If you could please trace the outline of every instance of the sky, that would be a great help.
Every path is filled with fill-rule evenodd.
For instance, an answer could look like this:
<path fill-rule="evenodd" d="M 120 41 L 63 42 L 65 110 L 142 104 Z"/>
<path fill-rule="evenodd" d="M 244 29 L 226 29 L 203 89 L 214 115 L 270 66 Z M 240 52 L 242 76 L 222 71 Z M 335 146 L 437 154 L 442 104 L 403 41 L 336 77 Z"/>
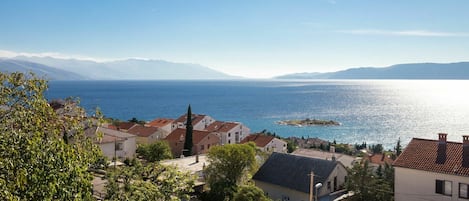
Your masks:
<path fill-rule="evenodd" d="M 42 55 L 66 58 L 83 58 L 101 61 L 130 58 L 160 59 L 174 62 L 197 63 L 229 74 L 253 78 L 265 78 L 283 74 L 303 72 L 330 72 L 355 67 L 383 67 L 401 63 L 435 62 L 442 63 L 469 61 L 469 1 L 463 0 L 328 0 L 152 0 L 145 1 L 117 0 L 55 0 L 21 0 L 1 0 L 0 5 L 0 57 L 19 55 Z"/>

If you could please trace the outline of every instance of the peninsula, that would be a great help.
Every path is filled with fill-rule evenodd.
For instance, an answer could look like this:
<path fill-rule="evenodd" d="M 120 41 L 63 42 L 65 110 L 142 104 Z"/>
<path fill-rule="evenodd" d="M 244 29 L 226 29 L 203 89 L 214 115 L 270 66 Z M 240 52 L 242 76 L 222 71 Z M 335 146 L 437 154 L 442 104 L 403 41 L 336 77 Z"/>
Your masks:
<path fill-rule="evenodd" d="M 312 119 L 306 118 L 308 119 L 300 120 L 285 120 L 277 121 L 276 123 L 281 125 L 298 126 L 312 126 L 316 125 L 325 126 L 339 126 L 340 124 L 340 123 L 335 121 L 329 120 L 324 120 Z"/>

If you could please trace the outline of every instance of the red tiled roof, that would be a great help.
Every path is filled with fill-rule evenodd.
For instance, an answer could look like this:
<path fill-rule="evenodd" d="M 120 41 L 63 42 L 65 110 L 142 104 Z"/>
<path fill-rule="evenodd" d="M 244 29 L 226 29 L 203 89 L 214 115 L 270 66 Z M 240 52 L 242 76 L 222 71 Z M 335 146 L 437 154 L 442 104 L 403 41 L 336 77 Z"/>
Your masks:
<path fill-rule="evenodd" d="M 162 118 L 158 118 L 146 124 L 146 126 L 155 127 L 162 127 L 167 125 L 173 122 L 175 120 L 171 119 Z"/>
<path fill-rule="evenodd" d="M 134 126 L 137 125 L 136 123 L 132 122 L 120 122 L 117 126 L 118 129 L 121 129 L 128 130 Z"/>
<path fill-rule="evenodd" d="M 385 155 L 386 154 L 372 154 L 374 155 L 366 156 L 365 160 L 367 160 L 371 163 L 382 165 L 386 164 L 386 163 L 390 165 L 394 162 L 393 161 L 390 157 Z"/>
<path fill-rule="evenodd" d="M 406 148 L 396 160 L 393 164 L 393 166 L 440 173 L 465 176 L 469 176 L 469 145 L 463 145 L 462 143 L 452 142 L 441 142 L 437 140 L 433 140 L 413 138 Z"/>
<path fill-rule="evenodd" d="M 118 130 L 118 127 L 114 125 L 111 124 L 107 126 L 109 128 L 107 129 Z"/>
<path fill-rule="evenodd" d="M 141 125 L 137 125 L 126 131 L 129 133 L 142 137 L 147 137 L 153 134 L 158 131 L 158 128 L 156 127 L 146 127 Z"/>
<path fill-rule="evenodd" d="M 209 125 L 206 129 L 207 131 L 214 132 L 227 132 L 239 125 L 238 123 L 231 122 L 227 122 L 215 121 L 215 122 Z"/>
<path fill-rule="evenodd" d="M 276 137 L 267 135 L 260 134 L 254 134 L 246 137 L 240 142 L 243 144 L 249 142 L 253 142 L 255 143 L 257 147 L 264 147 Z"/>
<path fill-rule="evenodd" d="M 194 125 L 201 121 L 205 118 L 206 115 L 196 114 L 192 114 L 192 124 Z M 180 122 L 185 124 L 187 121 L 187 114 L 184 114 L 174 121 L 175 122 Z"/>
<path fill-rule="evenodd" d="M 169 134 L 165 139 L 168 141 L 173 142 L 177 142 L 184 138 L 186 133 L 186 129 L 178 128 Z M 193 130 L 193 143 L 194 145 L 199 143 L 207 136 L 211 134 L 211 132 L 205 131 Z M 180 137 L 183 136 L 183 138 Z M 216 136 L 215 134 L 214 136 Z"/>

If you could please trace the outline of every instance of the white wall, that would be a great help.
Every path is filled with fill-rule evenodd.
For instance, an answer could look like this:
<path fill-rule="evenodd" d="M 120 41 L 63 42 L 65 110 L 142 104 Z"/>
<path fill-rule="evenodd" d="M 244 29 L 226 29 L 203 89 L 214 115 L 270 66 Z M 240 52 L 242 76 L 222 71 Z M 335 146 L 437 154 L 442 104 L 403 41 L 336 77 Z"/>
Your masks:
<path fill-rule="evenodd" d="M 465 177 L 453 175 L 443 174 L 418 170 L 399 167 L 395 167 L 395 201 L 419 201 L 423 200 L 440 201 L 447 201 L 452 200 L 463 201 L 468 201 L 468 199 L 459 198 L 459 182 L 469 184 L 469 177 Z M 452 181 L 452 196 L 448 196 L 435 193 L 436 184 L 436 180 L 445 180 Z"/>
<path fill-rule="evenodd" d="M 287 147 L 287 143 L 284 141 L 277 138 L 274 138 L 272 141 L 267 144 L 264 150 L 265 152 L 268 147 L 269 152 L 270 151 L 278 152 L 282 153 L 286 153 Z"/>
<path fill-rule="evenodd" d="M 254 180 L 256 186 L 262 189 L 266 195 L 273 200 L 277 200 L 282 201 L 282 198 L 289 197 L 290 199 L 288 200 L 293 201 L 309 201 L 309 194 L 304 192 L 298 191 L 292 189 L 286 188 L 276 185 L 260 181 Z"/>
<path fill-rule="evenodd" d="M 115 153 L 118 158 L 132 158 L 135 156 L 136 152 L 136 137 L 131 137 L 124 141 L 119 141 L 116 143 L 123 143 L 123 149 L 120 151 L 116 151 L 116 153 L 115 152 L 115 142 L 111 142 L 107 143 L 99 144 L 100 149 L 101 148 L 103 155 L 107 157 L 110 161 L 115 155 Z"/>

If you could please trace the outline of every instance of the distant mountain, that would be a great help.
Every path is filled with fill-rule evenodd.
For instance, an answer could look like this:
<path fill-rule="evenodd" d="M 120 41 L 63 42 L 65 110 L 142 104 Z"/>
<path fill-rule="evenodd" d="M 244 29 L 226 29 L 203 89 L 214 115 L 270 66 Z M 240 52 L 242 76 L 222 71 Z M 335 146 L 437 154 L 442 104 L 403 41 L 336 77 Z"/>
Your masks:
<path fill-rule="evenodd" d="M 60 59 L 49 57 L 31 57 L 20 56 L 12 58 L 17 61 L 27 61 L 31 63 L 35 63 L 66 71 L 82 76 L 80 79 L 107 80 L 150 80 L 173 79 L 230 79 L 237 78 L 209 68 L 207 67 L 195 64 L 177 63 L 159 60 L 130 59 L 105 62 L 96 62 L 88 60 L 66 59 Z M 77 79 L 75 76 L 69 79 Z"/>
<path fill-rule="evenodd" d="M 446 64 L 434 63 L 399 64 L 383 68 L 367 67 L 357 68 L 353 68 L 341 71 L 326 73 L 301 73 L 291 74 L 275 77 L 278 79 L 469 79 L 469 62 L 460 62 L 458 63 L 450 63 Z"/>
<path fill-rule="evenodd" d="M 78 74 L 63 70 L 59 69 L 49 66 L 37 63 L 19 60 L 11 59 L 0 59 L 0 72 L 5 72 L 9 73 L 14 72 L 22 72 L 26 73 L 29 72 L 33 72 L 40 77 L 43 77 L 52 80 L 66 80 L 64 79 L 77 80 L 85 79 L 87 78 Z"/>

